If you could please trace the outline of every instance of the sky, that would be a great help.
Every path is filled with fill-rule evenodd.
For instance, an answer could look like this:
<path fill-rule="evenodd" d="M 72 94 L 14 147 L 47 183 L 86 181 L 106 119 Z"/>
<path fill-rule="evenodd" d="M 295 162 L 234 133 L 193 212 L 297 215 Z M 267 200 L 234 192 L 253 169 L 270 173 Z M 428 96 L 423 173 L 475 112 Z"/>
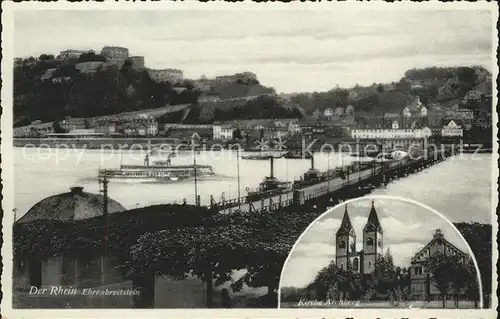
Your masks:
<path fill-rule="evenodd" d="M 455 228 L 437 214 L 422 207 L 411 203 L 383 198 L 374 200 L 375 206 L 383 231 L 383 254 L 389 249 L 393 257 L 395 265 L 401 267 L 409 267 L 411 258 L 423 248 L 431 240 L 436 229 L 441 229 L 446 239 L 464 252 L 470 254 L 466 244 Z M 324 215 L 305 231 L 290 254 L 289 258 L 284 267 L 282 275 L 281 287 L 303 287 L 312 282 L 318 272 L 335 258 L 335 234 L 340 226 L 345 208 L 342 204 Z M 347 204 L 348 212 L 356 233 L 356 248 L 359 252 L 362 248 L 362 230 L 367 221 L 371 205 L 371 199 L 365 197 Z"/>
<path fill-rule="evenodd" d="M 38 11 L 16 11 L 14 18 L 15 55 L 19 57 L 49 53 L 55 54 L 67 48 L 100 50 L 105 44 L 128 47 L 131 54 L 145 56 L 147 68 L 178 68 L 183 70 L 186 78 L 197 79 L 203 74 L 209 77 L 246 71 L 255 72 L 263 85 L 274 87 L 278 93 L 325 91 L 337 86 L 346 87 L 399 80 L 407 69 L 415 67 L 465 65 L 483 65 L 491 70 L 492 32 L 492 18 L 488 11 L 457 10 L 453 11 L 335 10 L 252 10 L 168 11 L 75 11 L 50 10 Z"/>

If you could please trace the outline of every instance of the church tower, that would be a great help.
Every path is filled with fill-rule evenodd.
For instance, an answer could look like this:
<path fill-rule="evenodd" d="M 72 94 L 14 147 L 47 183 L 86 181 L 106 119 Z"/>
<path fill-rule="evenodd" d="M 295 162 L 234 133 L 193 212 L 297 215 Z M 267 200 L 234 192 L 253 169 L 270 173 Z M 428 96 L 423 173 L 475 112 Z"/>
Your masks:
<path fill-rule="evenodd" d="M 374 206 L 374 202 L 372 199 L 372 204 L 367 223 L 363 229 L 363 274 L 371 273 L 375 270 L 377 257 L 383 253 L 383 232 L 382 227 L 379 221 L 377 213 Z"/>
<path fill-rule="evenodd" d="M 354 229 L 350 220 L 349 215 L 347 209 L 347 205 L 345 205 L 345 210 L 341 225 L 336 234 L 336 266 L 344 270 L 351 268 L 350 267 L 350 260 L 349 258 L 352 253 L 356 252 L 356 237 Z"/>

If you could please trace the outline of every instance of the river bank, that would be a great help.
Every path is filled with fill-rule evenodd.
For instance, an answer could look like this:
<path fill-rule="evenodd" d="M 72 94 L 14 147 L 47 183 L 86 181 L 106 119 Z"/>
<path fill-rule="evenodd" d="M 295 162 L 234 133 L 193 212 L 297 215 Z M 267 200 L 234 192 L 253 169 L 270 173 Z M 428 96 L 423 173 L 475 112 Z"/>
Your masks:
<path fill-rule="evenodd" d="M 94 138 L 90 139 L 60 138 L 13 138 L 13 146 L 16 148 L 33 148 L 56 149 L 87 150 L 149 150 L 159 148 L 168 151 L 188 151 L 194 149 L 204 151 L 234 150 L 238 149 L 246 152 L 260 152 L 261 150 L 255 148 L 254 143 L 207 140 L 195 145 L 192 144 L 182 143 L 177 139 L 162 137 L 152 137 L 150 138 Z M 331 151 L 363 155 L 365 151 L 376 151 L 376 145 L 371 141 L 358 141 L 350 139 L 336 140 L 333 143 L 304 140 L 301 144 L 294 141 L 293 145 L 284 144 L 281 149 L 272 149 L 269 145 L 265 152 L 270 152 L 274 151 L 280 153 L 303 154 L 307 152 L 331 152 Z M 492 153 L 491 144 L 462 144 L 462 153 L 477 154 L 481 153 L 488 154 Z"/>
<path fill-rule="evenodd" d="M 62 148 L 85 149 L 93 150 L 118 149 L 131 149 L 135 148 L 142 149 L 147 147 L 162 146 L 162 145 L 171 147 L 182 146 L 187 148 L 188 144 L 182 144 L 174 139 L 168 138 L 94 138 L 90 139 L 60 138 L 13 138 L 13 147 L 32 147 L 55 148 Z"/>
<path fill-rule="evenodd" d="M 193 144 L 187 143 L 182 143 L 179 139 L 163 137 L 137 138 L 107 137 L 109 138 L 84 138 L 80 139 L 74 138 L 13 138 L 13 147 L 50 148 L 54 148 L 96 150 L 108 150 L 112 149 L 127 150 L 133 149 L 140 150 L 155 148 L 182 150 L 192 150 Z M 196 149 L 216 151 L 217 150 L 235 150 L 238 148 L 246 152 L 261 152 L 263 147 L 267 151 L 296 151 L 303 150 L 317 151 L 321 150 L 328 151 L 339 150 L 341 145 L 349 145 L 351 150 L 355 146 L 361 148 L 373 143 L 362 141 L 358 141 L 350 139 L 336 139 L 333 141 L 301 140 L 294 140 L 274 148 L 266 142 L 260 143 L 260 141 L 253 142 L 241 141 L 243 142 L 233 141 L 207 140 L 195 144 Z M 329 146 L 325 149 L 321 147 L 326 144 Z"/>

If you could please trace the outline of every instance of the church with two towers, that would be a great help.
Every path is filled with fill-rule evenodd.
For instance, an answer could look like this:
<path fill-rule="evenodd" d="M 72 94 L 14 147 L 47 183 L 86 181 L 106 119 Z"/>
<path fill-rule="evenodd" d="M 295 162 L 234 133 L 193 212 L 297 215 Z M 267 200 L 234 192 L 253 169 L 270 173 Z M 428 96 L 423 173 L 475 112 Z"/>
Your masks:
<path fill-rule="evenodd" d="M 366 274 L 373 273 L 376 267 L 377 257 L 383 254 L 383 230 L 381 225 L 374 205 L 373 199 L 367 222 L 364 227 L 362 232 L 363 240 L 363 245 L 362 250 L 358 251 L 356 245 L 356 233 L 350 219 L 346 204 L 344 215 L 340 227 L 337 232 L 335 238 L 336 251 L 335 260 L 338 267 L 344 270 L 350 269 L 356 273 Z"/>

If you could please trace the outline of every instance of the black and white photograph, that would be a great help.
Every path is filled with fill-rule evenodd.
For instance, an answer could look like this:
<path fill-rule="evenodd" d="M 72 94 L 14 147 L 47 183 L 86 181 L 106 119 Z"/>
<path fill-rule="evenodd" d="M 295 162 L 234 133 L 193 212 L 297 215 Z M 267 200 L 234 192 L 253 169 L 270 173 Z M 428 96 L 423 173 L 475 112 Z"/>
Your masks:
<path fill-rule="evenodd" d="M 441 215 L 422 206 L 396 198 L 378 197 L 364 197 L 338 206 L 324 214 L 307 229 L 295 245 L 283 269 L 280 285 L 280 307 L 306 308 L 310 307 L 387 308 L 481 308 L 482 298 L 487 297 L 482 293 L 478 262 L 462 233 L 470 238 L 466 228 L 459 224 L 455 225 Z"/>
<path fill-rule="evenodd" d="M 50 318 L 90 315 L 90 311 L 107 317 L 134 316 L 136 310 L 146 317 L 199 316 L 229 311 L 237 317 L 260 317 L 262 309 L 294 316 L 295 308 L 307 308 L 324 317 L 328 308 L 351 309 L 399 309 L 445 311 L 448 317 L 461 317 L 465 310 L 490 319 L 496 306 L 497 161 L 496 62 L 498 7 L 493 3 L 387 3 L 383 2 L 279 3 L 235 3 L 186 1 L 139 3 L 2 3 L 2 84 L 1 147 L 3 230 L 2 315 L 8 318 L 37 316 L 42 308 Z M 376 229 L 369 245 L 366 240 L 366 227 Z M 400 198 L 403 202 L 386 200 L 388 196 Z"/>

